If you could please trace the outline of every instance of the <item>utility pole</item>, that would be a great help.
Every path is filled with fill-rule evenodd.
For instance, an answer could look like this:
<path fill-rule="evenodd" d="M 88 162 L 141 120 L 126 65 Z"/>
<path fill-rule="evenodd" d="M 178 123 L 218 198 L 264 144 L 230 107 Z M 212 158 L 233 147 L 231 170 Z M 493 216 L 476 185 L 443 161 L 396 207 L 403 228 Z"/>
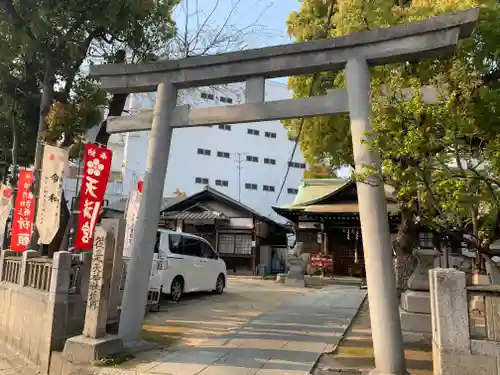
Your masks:
<path fill-rule="evenodd" d="M 236 158 L 236 162 L 238 171 L 238 201 L 241 202 L 241 171 L 243 168 L 242 163 L 245 161 L 241 158 L 247 154 L 238 152 L 236 153 L 235 154 Z"/>

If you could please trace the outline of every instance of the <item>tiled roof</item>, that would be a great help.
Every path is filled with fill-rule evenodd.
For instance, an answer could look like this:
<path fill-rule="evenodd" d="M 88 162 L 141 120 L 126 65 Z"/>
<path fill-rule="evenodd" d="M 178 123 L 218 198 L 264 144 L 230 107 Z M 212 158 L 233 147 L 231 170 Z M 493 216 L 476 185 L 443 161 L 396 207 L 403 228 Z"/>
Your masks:
<path fill-rule="evenodd" d="M 121 199 L 113 203 L 109 204 L 106 208 L 114 211 L 124 212 L 125 211 L 127 206 L 128 198 L 121 198 Z M 164 210 L 170 206 L 184 199 L 183 197 L 164 197 L 163 200 L 161 207 L 161 210 Z"/>
<path fill-rule="evenodd" d="M 171 219 L 190 220 L 203 220 L 224 219 L 228 220 L 228 217 L 221 213 L 213 211 L 195 212 L 191 212 L 187 210 L 186 211 L 174 212 L 161 217 L 162 219 L 166 219 L 173 220 Z"/>

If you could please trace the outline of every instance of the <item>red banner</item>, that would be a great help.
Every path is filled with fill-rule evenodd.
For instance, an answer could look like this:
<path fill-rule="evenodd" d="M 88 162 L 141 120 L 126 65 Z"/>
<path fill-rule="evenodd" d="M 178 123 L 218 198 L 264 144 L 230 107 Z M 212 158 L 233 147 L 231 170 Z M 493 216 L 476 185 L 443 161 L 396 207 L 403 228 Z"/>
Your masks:
<path fill-rule="evenodd" d="M 333 264 L 333 258 L 331 254 L 312 254 L 309 259 L 309 263 L 312 267 L 317 268 L 322 268 L 331 267 Z"/>
<path fill-rule="evenodd" d="M 14 251 L 23 252 L 29 248 L 32 233 L 32 229 L 34 217 L 34 197 L 31 191 L 33 180 L 33 175 L 32 170 L 24 169 L 20 169 L 19 175 L 17 196 L 16 194 L 15 208 L 12 222 L 11 243 L 10 249 Z"/>
<path fill-rule="evenodd" d="M 80 190 L 80 211 L 78 219 L 78 227 L 76 233 L 75 248 L 81 250 L 92 250 L 93 238 L 94 231 L 107 187 L 111 167 L 112 155 L 112 151 L 108 149 L 99 147 L 95 145 L 87 144 L 85 148 L 84 167 L 82 183 Z"/>

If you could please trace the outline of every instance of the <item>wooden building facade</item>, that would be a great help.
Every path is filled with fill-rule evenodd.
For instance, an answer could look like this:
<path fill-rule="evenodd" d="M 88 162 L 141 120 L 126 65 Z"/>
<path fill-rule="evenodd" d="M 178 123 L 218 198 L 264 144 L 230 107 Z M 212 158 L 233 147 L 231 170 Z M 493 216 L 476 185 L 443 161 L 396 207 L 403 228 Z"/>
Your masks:
<path fill-rule="evenodd" d="M 296 231 L 297 241 L 303 243 L 303 252 L 311 254 L 330 254 L 333 260 L 333 265 L 324 271 L 329 274 L 361 277 L 365 277 L 364 260 L 364 253 L 360 223 L 356 184 L 350 180 L 328 179 L 311 179 L 303 181 L 295 200 L 292 204 L 273 208 L 275 212 L 292 222 Z M 386 187 L 386 195 L 389 221 L 391 232 L 395 233 L 400 220 L 398 207 L 390 189 Z"/>

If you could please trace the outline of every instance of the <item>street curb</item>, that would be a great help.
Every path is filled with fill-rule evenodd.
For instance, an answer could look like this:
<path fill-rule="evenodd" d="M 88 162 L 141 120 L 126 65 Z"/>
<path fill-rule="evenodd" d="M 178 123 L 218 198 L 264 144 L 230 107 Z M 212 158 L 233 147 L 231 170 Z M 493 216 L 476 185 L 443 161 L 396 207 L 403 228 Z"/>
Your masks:
<path fill-rule="evenodd" d="M 359 305 L 356 312 L 348 325 L 341 336 L 337 344 L 328 344 L 323 351 L 323 352 L 319 354 L 314 363 L 311 369 L 307 375 L 312 375 L 317 368 L 319 361 L 324 354 L 334 354 L 344 339 L 347 333 L 351 328 L 354 322 L 358 316 L 360 312 L 362 307 L 366 301 L 369 294 L 365 293 L 365 296 Z"/>

